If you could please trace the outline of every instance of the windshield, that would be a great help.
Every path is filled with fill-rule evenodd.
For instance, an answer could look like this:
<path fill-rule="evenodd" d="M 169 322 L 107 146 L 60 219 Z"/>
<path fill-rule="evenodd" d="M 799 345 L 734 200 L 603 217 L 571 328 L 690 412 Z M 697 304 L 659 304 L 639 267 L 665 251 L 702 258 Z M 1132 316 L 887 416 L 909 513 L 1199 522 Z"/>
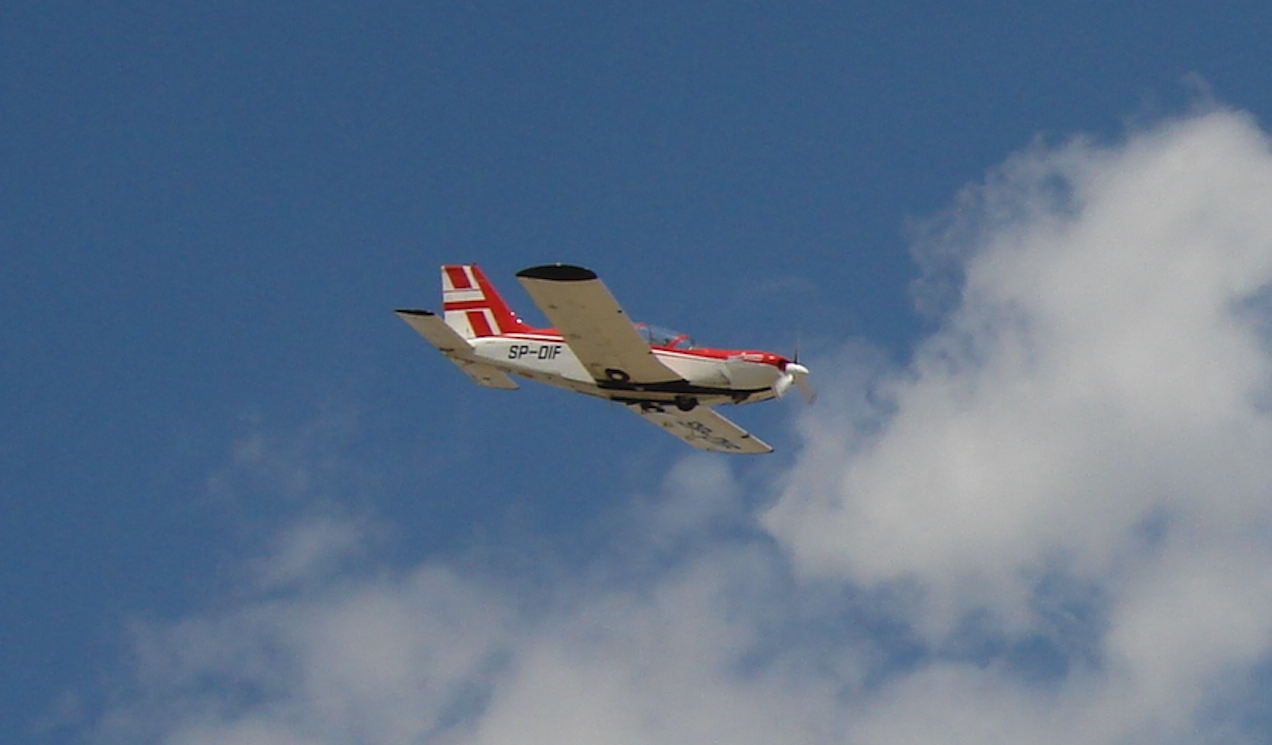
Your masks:
<path fill-rule="evenodd" d="M 644 340 L 654 346 L 666 347 L 686 350 L 694 348 L 693 340 L 687 335 L 677 331 L 645 323 L 639 323 L 635 325 Z"/>

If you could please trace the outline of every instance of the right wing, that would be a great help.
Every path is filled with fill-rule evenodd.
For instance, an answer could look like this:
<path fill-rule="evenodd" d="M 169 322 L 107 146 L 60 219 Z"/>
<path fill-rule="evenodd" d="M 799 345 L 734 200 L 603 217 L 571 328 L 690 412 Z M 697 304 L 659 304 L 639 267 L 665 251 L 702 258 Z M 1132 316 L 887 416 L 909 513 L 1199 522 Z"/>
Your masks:
<path fill-rule="evenodd" d="M 547 265 L 522 270 L 517 276 L 529 295 L 556 328 L 575 355 L 594 379 L 618 388 L 639 388 L 643 385 L 681 381 L 682 377 L 659 361 L 611 294 L 594 272 L 580 267 L 564 265 Z"/>
<path fill-rule="evenodd" d="M 433 312 L 424 310 L 397 310 L 397 315 L 459 367 L 475 382 L 484 386 L 514 391 L 518 386 L 508 375 L 493 366 L 476 360 L 473 347 L 453 329 Z"/>
<path fill-rule="evenodd" d="M 748 433 L 726 418 L 706 406 L 698 406 L 686 413 L 672 404 L 636 403 L 627 405 L 634 412 L 696 448 L 708 451 L 742 454 L 762 454 L 772 452 L 773 448 L 766 443 Z"/>

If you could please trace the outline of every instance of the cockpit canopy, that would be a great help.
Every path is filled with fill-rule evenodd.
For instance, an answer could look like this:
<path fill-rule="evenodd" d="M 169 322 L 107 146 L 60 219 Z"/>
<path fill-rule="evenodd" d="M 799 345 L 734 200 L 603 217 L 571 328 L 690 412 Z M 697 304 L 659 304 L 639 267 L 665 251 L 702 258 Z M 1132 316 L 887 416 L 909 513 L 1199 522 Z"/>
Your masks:
<path fill-rule="evenodd" d="M 653 346 L 687 350 L 695 348 L 694 342 L 689 336 L 680 332 L 651 324 L 637 323 L 635 325 L 642 338 L 648 343 Z"/>

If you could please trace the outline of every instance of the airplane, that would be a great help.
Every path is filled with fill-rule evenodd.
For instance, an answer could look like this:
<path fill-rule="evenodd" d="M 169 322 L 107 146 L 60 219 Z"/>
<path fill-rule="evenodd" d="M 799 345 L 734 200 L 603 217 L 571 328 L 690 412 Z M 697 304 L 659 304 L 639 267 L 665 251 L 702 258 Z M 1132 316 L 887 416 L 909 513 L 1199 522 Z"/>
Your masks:
<path fill-rule="evenodd" d="M 514 376 L 617 402 L 699 450 L 741 454 L 771 453 L 773 448 L 710 408 L 715 405 L 749 403 L 782 397 L 792 386 L 811 404 L 815 397 L 806 366 L 772 352 L 697 347 L 687 335 L 630 320 L 594 271 L 578 266 L 555 264 L 531 267 L 515 275 L 554 328 L 532 328 L 515 315 L 477 265 L 442 265 L 443 316 L 427 310 L 399 309 L 397 315 L 480 385 L 500 389 L 518 389 Z"/>

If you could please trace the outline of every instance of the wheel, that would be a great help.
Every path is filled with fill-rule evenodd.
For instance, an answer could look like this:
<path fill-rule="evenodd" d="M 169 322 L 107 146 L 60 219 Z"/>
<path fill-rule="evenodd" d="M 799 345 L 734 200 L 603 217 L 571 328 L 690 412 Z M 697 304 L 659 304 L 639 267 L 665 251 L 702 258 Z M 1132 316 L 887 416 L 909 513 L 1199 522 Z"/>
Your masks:
<path fill-rule="evenodd" d="M 680 411 L 688 412 L 693 410 L 698 405 L 698 401 L 693 397 L 685 395 L 675 397 L 675 404 Z"/>

